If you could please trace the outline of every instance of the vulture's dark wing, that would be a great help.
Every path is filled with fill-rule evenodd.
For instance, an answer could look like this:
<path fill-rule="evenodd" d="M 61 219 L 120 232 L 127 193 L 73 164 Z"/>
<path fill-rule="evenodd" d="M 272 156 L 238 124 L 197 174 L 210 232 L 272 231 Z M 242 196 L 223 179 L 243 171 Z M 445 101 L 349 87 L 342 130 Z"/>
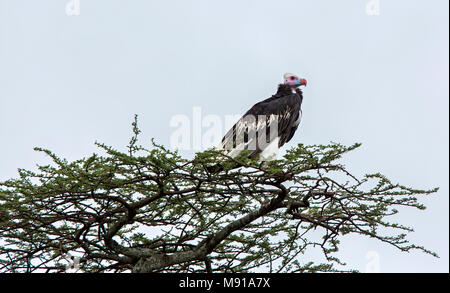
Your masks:
<path fill-rule="evenodd" d="M 294 122 L 291 128 L 290 127 L 290 131 L 288 131 L 283 135 L 280 138 L 280 142 L 279 147 L 280 147 L 291 140 L 301 121 L 302 115 L 302 111 L 303 110 L 299 109 L 294 118 Z"/>
<path fill-rule="evenodd" d="M 298 126 L 301 116 L 300 110 L 302 99 L 301 91 L 297 90 L 297 93 L 292 93 L 290 88 L 280 85 L 277 94 L 263 101 L 256 104 L 248 111 L 244 115 L 226 134 L 222 140 L 222 147 L 229 156 L 234 157 L 238 155 L 244 149 L 249 150 L 251 155 L 259 153 L 272 141 L 278 137 L 279 139 L 278 147 L 280 147 L 285 143 L 291 139 Z"/>

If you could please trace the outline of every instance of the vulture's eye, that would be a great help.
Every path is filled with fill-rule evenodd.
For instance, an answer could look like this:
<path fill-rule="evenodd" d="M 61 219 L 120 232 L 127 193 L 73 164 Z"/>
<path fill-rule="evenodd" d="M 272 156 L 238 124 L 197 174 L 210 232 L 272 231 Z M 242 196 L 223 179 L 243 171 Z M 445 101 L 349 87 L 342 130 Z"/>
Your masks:
<path fill-rule="evenodd" d="M 289 80 L 293 81 L 297 79 L 295 76 L 291 76 L 290 78 L 289 76 Z"/>

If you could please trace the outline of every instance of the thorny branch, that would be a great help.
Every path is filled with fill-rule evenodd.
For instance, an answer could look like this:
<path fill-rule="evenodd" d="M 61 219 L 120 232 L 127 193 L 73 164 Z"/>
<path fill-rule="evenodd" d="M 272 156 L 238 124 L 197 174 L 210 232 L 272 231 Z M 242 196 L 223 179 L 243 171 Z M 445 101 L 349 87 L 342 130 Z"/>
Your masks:
<path fill-rule="evenodd" d="M 79 258 L 81 270 L 87 272 L 249 272 L 257 268 L 265 268 L 270 272 L 306 272 L 343 270 L 341 261 L 335 256 L 340 238 L 347 234 L 358 234 L 370 237 L 405 251 L 417 249 L 436 256 L 433 252 L 408 242 L 405 235 L 413 229 L 387 220 L 403 207 L 424 208 L 415 197 L 432 193 L 438 190 L 417 190 L 393 183 L 381 174 L 371 174 L 359 178 L 337 163 L 342 155 L 356 148 L 358 144 L 347 147 L 337 144 L 310 146 L 299 145 L 289 150 L 282 160 L 264 163 L 242 156 L 227 161 L 220 152 L 208 151 L 200 153 L 193 159 L 186 159 L 156 143 L 150 150 L 137 145 L 138 125 L 133 124 L 134 135 L 126 153 L 98 143 L 106 155 L 95 155 L 70 163 L 47 150 L 37 148 L 52 158 L 52 164 L 38 167 L 37 172 L 19 170 L 19 178 L 0 182 L 0 272 L 61 272 L 67 264 L 63 257 L 67 252 Z M 301 256 L 309 247 L 321 247 L 325 258 L 323 262 L 304 260 Z M 210 173 L 207 167 L 218 161 L 223 162 L 224 169 L 217 173 Z M 235 168 L 236 163 L 245 167 Z"/>

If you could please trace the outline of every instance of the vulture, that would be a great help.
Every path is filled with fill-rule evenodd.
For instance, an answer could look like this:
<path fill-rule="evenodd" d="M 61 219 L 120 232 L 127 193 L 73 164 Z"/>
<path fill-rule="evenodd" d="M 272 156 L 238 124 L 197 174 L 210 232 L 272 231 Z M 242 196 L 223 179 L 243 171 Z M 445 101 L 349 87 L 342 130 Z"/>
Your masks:
<path fill-rule="evenodd" d="M 273 96 L 258 103 L 251 107 L 225 135 L 222 140 L 219 149 L 223 150 L 226 155 L 233 158 L 238 156 L 243 150 L 247 150 L 249 157 L 253 157 L 258 156 L 260 161 L 269 161 L 276 158 L 280 147 L 291 140 L 300 123 L 302 112 L 301 107 L 303 96 L 300 86 L 306 86 L 307 82 L 305 78 L 300 78 L 296 75 L 291 73 L 286 73 L 284 76 L 284 82 L 278 85 L 278 90 Z M 219 171 L 223 169 L 220 165 L 214 165 L 209 171 Z"/>

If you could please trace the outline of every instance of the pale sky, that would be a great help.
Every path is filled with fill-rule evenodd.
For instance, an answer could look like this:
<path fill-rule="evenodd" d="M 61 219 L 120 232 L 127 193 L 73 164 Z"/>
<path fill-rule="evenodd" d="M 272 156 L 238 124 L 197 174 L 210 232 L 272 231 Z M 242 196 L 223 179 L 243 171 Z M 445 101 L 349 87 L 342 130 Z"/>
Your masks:
<path fill-rule="evenodd" d="M 308 80 L 308 87 L 304 90 L 303 119 L 299 130 L 285 149 L 298 143 L 317 144 L 333 141 L 348 144 L 363 142 L 361 149 L 347 155 L 343 161 L 356 174 L 381 172 L 396 182 L 422 189 L 441 187 L 440 192 L 421 201 L 429 208 L 425 211 L 411 210 L 402 211 L 397 218 L 400 223 L 416 228 L 408 239 L 438 253 L 439 259 L 417 252 L 406 254 L 373 240 L 357 237 L 344 238 L 339 255 L 350 267 L 365 271 L 371 252 L 378 254 L 380 272 L 449 272 L 449 163 L 448 0 L 380 0 L 379 15 L 369 16 L 366 11 L 367 0 L 285 0 L 275 1 L 253 0 L 202 1 L 198 0 L 158 1 L 80 0 L 80 16 L 68 16 L 66 10 L 67 0 L 0 0 L 0 181 L 17 176 L 17 168 L 33 169 L 36 163 L 45 164 L 49 160 L 32 149 L 36 146 L 45 147 L 72 161 L 97 151 L 95 140 L 123 149 L 130 139 L 133 115 L 139 113 L 143 144 L 150 144 L 150 138 L 167 145 L 174 130 L 169 123 L 174 114 L 192 116 L 193 107 L 200 107 L 203 115 L 219 115 L 242 114 L 255 103 L 272 95 L 285 72 L 294 72 Z"/>

